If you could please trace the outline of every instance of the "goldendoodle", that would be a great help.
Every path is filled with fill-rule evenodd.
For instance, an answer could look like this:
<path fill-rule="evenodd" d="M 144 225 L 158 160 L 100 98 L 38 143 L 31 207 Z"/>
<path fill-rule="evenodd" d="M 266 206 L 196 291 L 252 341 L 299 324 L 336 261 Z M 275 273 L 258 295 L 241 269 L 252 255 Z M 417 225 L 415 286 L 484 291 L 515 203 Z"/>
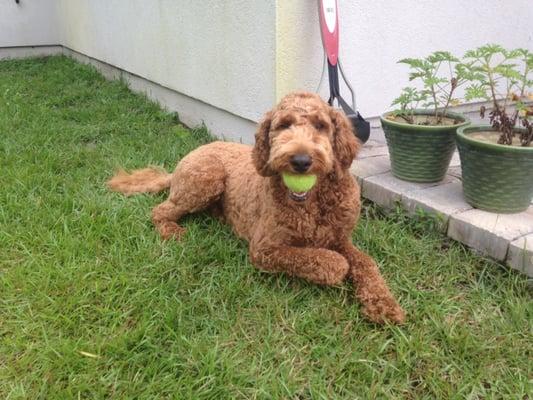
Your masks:
<path fill-rule="evenodd" d="M 249 242 L 251 261 L 257 267 L 268 272 L 282 272 L 324 285 L 335 285 L 351 277 L 364 314 L 375 322 L 404 322 L 405 315 L 388 288 L 374 260 L 352 244 L 351 234 L 360 214 L 360 189 L 348 170 L 360 146 L 353 133 L 351 125 L 343 113 L 329 106 L 317 95 L 309 93 L 294 93 L 288 95 L 272 110 L 266 113 L 255 134 L 255 146 L 223 142 L 215 142 L 199 147 L 181 160 L 172 174 L 152 168 L 141 169 L 130 173 L 120 172 L 107 183 L 111 189 L 126 194 L 157 192 L 170 187 L 169 198 L 152 210 L 152 221 L 163 239 L 180 238 L 186 230 L 177 223 L 184 215 L 207 209 L 211 210 L 230 224 L 237 235 Z M 317 175 L 317 183 L 307 192 L 292 192 L 283 182 L 282 173 Z"/>

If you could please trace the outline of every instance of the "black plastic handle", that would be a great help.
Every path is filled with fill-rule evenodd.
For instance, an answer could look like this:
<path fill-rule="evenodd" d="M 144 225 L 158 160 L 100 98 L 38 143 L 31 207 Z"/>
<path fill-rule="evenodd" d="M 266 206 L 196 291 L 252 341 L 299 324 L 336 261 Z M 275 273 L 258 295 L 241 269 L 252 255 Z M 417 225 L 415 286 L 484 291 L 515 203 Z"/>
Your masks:
<path fill-rule="evenodd" d="M 339 78 L 337 65 L 331 65 L 328 59 L 328 74 L 329 80 L 330 96 L 327 103 L 332 106 L 335 99 L 336 99 L 344 112 L 352 124 L 355 136 L 364 144 L 369 138 L 371 129 L 369 123 L 355 110 L 344 100 L 340 94 Z"/>

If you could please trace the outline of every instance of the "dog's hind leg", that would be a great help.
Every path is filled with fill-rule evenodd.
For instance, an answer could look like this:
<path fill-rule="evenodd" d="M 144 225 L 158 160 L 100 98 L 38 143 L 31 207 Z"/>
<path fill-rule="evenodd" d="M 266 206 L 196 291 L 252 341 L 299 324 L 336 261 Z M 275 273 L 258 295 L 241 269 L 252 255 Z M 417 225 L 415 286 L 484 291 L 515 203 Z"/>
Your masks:
<path fill-rule="evenodd" d="M 220 160 L 213 154 L 197 154 L 192 157 L 186 157 L 180 163 L 173 174 L 171 180 L 170 193 L 168 199 L 152 210 L 152 221 L 163 239 L 180 238 L 186 230 L 176 222 L 185 215 L 206 209 L 219 199 L 225 188 L 226 171 Z"/>

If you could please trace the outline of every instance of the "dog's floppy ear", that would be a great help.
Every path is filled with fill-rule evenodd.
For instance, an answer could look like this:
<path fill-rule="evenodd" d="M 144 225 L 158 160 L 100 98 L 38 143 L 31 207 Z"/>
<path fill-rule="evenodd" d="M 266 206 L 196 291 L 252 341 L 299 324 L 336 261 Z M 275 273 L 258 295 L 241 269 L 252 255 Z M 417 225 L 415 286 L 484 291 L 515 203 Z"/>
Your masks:
<path fill-rule="evenodd" d="M 343 112 L 332 108 L 330 110 L 330 115 L 335 127 L 333 148 L 338 162 L 343 170 L 348 169 L 357 154 L 361 144 L 354 134 L 352 125 Z"/>
<path fill-rule="evenodd" d="M 263 176 L 270 176 L 275 173 L 269 168 L 268 161 L 270 154 L 270 146 L 269 133 L 274 112 L 272 111 L 268 111 L 260 122 L 255 135 L 255 144 L 252 153 L 252 157 L 253 163 L 258 173 Z"/>

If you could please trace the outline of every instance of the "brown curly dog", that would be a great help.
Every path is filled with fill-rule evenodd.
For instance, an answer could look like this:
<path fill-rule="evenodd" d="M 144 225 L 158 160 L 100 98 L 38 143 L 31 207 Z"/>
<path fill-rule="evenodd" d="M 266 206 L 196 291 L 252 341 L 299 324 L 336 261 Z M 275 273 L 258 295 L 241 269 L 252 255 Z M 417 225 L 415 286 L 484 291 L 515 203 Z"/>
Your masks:
<path fill-rule="evenodd" d="M 287 96 L 271 111 L 267 112 L 255 135 L 256 142 L 254 147 L 234 143 L 216 142 L 199 147 L 180 161 L 173 174 L 149 168 L 135 171 L 130 174 L 121 171 L 107 183 L 111 189 L 126 194 L 157 192 L 170 187 L 169 198 L 153 209 L 152 220 L 163 239 L 180 238 L 186 230 L 176 222 L 184 215 L 207 209 L 222 215 L 238 235 L 249 242 L 251 261 L 257 267 L 268 272 L 282 272 L 324 285 L 335 285 L 350 277 L 355 284 L 356 295 L 363 306 L 363 313 L 375 322 L 404 322 L 404 313 L 390 292 L 373 259 L 352 244 L 351 234 L 360 214 L 360 193 L 358 185 L 348 170 L 360 146 L 345 115 L 330 107 L 315 94 L 295 93 Z M 316 185 L 306 193 L 293 193 L 282 183 L 281 172 L 316 174 L 318 178 Z"/>

